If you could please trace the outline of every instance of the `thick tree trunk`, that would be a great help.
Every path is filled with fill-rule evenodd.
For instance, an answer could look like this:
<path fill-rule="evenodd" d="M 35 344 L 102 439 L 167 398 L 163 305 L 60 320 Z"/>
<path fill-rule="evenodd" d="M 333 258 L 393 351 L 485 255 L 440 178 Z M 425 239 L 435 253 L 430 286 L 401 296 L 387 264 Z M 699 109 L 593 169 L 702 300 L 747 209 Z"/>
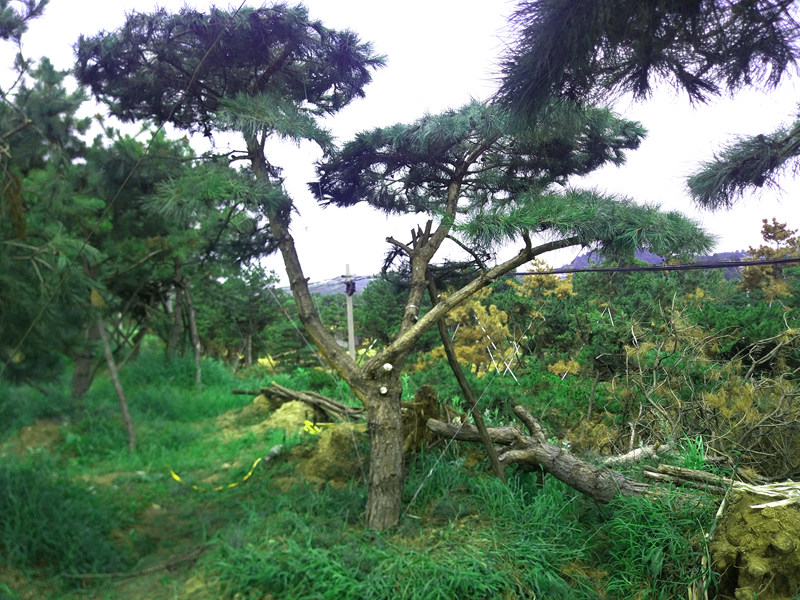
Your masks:
<path fill-rule="evenodd" d="M 367 527 L 382 530 L 397 525 L 401 513 L 402 491 L 404 482 L 403 459 L 403 436 L 401 406 L 401 388 L 399 375 L 394 375 L 381 382 L 374 395 L 370 397 L 367 404 L 370 445 L 369 490 L 366 511 Z"/>
<path fill-rule="evenodd" d="M 548 443 L 543 430 L 537 421 L 521 406 L 515 406 L 514 412 L 532 433 L 528 437 L 514 427 L 489 428 L 488 433 L 494 442 L 508 446 L 499 453 L 500 463 L 505 466 L 514 463 L 525 463 L 538 466 L 566 484 L 600 502 L 607 502 L 620 495 L 642 495 L 650 489 L 648 485 L 628 478 L 615 471 L 598 467 L 574 457 L 566 449 Z M 466 441 L 481 441 L 480 435 L 476 428 L 470 425 L 456 425 L 431 419 L 427 422 L 429 428 L 440 435 Z"/>

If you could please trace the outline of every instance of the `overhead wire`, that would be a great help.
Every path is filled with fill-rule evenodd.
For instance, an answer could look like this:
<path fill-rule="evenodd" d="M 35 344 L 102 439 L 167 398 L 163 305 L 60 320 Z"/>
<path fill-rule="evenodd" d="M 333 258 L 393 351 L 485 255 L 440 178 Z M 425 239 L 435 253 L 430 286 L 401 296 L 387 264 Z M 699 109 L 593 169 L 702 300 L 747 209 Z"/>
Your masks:
<path fill-rule="evenodd" d="M 716 261 L 697 263 L 674 264 L 639 266 L 609 267 L 561 268 L 545 271 L 519 272 L 509 273 L 508 276 L 525 275 L 550 275 L 599 272 L 643 272 L 705 270 L 745 267 L 767 265 L 775 265 L 800 263 L 800 257 L 787 257 L 789 258 L 771 259 L 724 261 Z"/>

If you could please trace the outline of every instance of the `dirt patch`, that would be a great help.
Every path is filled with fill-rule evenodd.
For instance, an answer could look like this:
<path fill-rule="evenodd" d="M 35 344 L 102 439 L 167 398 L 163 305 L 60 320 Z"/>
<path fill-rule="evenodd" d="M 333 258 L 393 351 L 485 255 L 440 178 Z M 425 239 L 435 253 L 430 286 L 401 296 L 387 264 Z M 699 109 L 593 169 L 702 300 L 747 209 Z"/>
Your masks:
<path fill-rule="evenodd" d="M 38 600 L 42 598 L 49 597 L 54 591 L 48 588 L 44 583 L 31 580 L 27 575 L 9 566 L 0 563 L 0 598 L 4 600 L 7 598 L 11 598 L 22 600 Z M 3 594 L 8 593 L 14 594 L 10 597 Z"/>
<path fill-rule="evenodd" d="M 48 419 L 37 419 L 33 424 L 21 428 L 15 437 L 8 442 L 8 448 L 16 454 L 23 455 L 39 449 L 51 450 L 57 444 L 62 443 L 63 439 L 61 428 L 64 424 L 60 421 Z"/>
<path fill-rule="evenodd" d="M 729 496 L 727 507 L 715 529 L 710 547 L 713 569 L 720 574 L 720 598 L 742 600 L 756 598 L 760 600 L 781 600 L 798 597 L 800 590 L 800 507 L 796 504 L 776 507 L 752 508 L 752 506 L 766 503 L 773 499 L 749 492 L 735 491 Z"/>

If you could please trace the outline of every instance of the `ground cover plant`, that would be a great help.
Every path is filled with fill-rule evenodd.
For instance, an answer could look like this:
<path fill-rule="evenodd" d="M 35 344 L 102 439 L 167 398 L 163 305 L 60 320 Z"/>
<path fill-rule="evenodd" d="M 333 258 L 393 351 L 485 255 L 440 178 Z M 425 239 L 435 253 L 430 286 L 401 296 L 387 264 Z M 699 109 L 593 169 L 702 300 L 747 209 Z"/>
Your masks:
<path fill-rule="evenodd" d="M 711 513 L 698 511 L 677 519 L 674 505 L 647 504 L 632 514 L 633 499 L 602 508 L 553 478 L 520 471 L 510 474 L 507 486 L 489 474 L 479 449 L 435 446 L 408 457 L 403 522 L 390 532 L 377 532 L 365 526 L 362 509 L 366 489 L 359 477 L 342 486 L 311 484 L 298 475 L 296 458 L 319 442 L 315 435 L 268 431 L 258 435 L 246 432 L 247 425 L 267 418 L 270 413 L 248 414 L 253 398 L 230 394 L 232 388 L 258 387 L 271 378 L 241 380 L 217 364 L 203 365 L 208 372 L 216 372 L 199 394 L 194 385 L 192 360 L 186 357 L 159 367 L 159 353 L 144 354 L 121 373 L 141 442 L 134 455 L 129 453 L 110 382 L 102 375 L 75 413 L 58 415 L 58 436 L 44 445 L 21 447 L 19 434 L 7 433 L 3 449 L 2 576 L 9 598 L 145 597 L 330 598 L 472 598 L 505 597 L 602 598 L 608 576 L 621 597 L 636 593 L 655 598 L 679 592 L 700 567 L 696 560 L 704 524 L 710 523 Z M 253 461 L 276 444 L 285 444 L 290 450 L 236 487 L 213 492 L 215 486 L 242 481 Z M 337 388 L 331 374 L 319 370 L 309 382 L 307 369 L 300 369 L 296 378 L 329 393 Z M 187 561 L 147 572 L 178 557 Z M 179 474 L 182 484 L 172 479 L 169 468 Z"/>
<path fill-rule="evenodd" d="M 764 220 L 764 245 L 747 253 L 762 261 L 723 278 L 719 271 L 642 270 L 637 251 L 685 262 L 710 249 L 712 239 L 685 215 L 574 185 L 601 166 L 619 165 L 643 142 L 645 127 L 593 102 L 619 90 L 646 97 L 655 71 L 697 99 L 754 83 L 776 84 L 800 57 L 794 2 L 710 2 L 682 9 L 673 2 L 630 3 L 523 1 L 511 21 L 520 31 L 503 62 L 501 95 L 359 133 L 338 147 L 323 123 L 360 97 L 385 59 L 353 31 L 329 29 L 300 4 L 128 14 L 119 29 L 78 39 L 73 71 L 57 71 L 49 60 L 13 62 L 18 76 L 0 100 L 0 592 L 12 598 L 617 598 L 780 597 L 800 574 L 740 563 L 743 545 L 726 545 L 727 563 L 713 558 L 706 534 L 718 527 L 716 507 L 734 477 L 759 484 L 800 476 L 800 269 L 800 239 L 788 224 Z M 314 142 L 322 151 L 310 189 L 318 204 L 348 210 L 360 203 L 385 214 L 425 214 L 414 230 L 390 236 L 383 271 L 357 301 L 362 344 L 354 354 L 344 349 L 342 299 L 313 295 L 291 232 L 301 230 L 303 212 L 284 184 L 277 141 Z M 797 124 L 768 136 L 740 140 L 688 182 L 696 201 L 713 208 L 730 205 L 751 188 L 769 184 L 799 149 Z M 533 258 L 575 245 L 595 250 L 605 269 L 561 278 Z M 134 137 L 98 119 L 100 133 L 90 142 L 83 104 L 90 93 L 116 118 L 142 128 Z M 2 11 L 0 38 L 19 42 L 27 21 L 40 15 L 47 0 Z M 198 156 L 188 136 L 235 133 L 241 145 Z M 292 292 L 281 291 L 260 260 L 280 252 Z M 766 548 L 766 558 L 794 551 L 791 535 Z M 461 263 L 440 257 L 450 242 L 466 253 Z M 496 261 L 495 251 L 517 242 L 517 255 Z M 164 132 L 168 122 L 187 136 L 173 139 Z"/>

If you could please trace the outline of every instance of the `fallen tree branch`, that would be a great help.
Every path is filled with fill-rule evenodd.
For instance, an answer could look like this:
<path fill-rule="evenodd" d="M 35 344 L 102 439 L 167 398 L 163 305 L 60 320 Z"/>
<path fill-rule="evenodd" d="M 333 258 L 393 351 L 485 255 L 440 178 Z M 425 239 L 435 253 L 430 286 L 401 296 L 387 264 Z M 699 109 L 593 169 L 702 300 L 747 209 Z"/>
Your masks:
<path fill-rule="evenodd" d="M 355 407 L 333 400 L 315 392 L 290 390 L 272 381 L 268 387 L 261 388 L 260 393 L 267 397 L 275 398 L 286 401 L 294 400 L 303 402 L 323 412 L 329 419 L 342 421 L 351 420 L 359 420 L 363 418 L 365 409 L 362 407 Z"/>
<path fill-rule="evenodd" d="M 514 463 L 524 463 L 539 466 L 546 472 L 581 492 L 588 495 L 599 502 L 607 502 L 618 496 L 643 495 L 652 489 L 648 484 L 633 480 L 617 472 L 590 464 L 575 457 L 565 449 L 547 442 L 545 431 L 535 418 L 522 406 L 515 406 L 514 412 L 530 431 L 531 435 L 526 435 L 514 427 L 487 428 L 487 432 L 492 442 L 506 447 L 499 452 L 500 463 L 504 467 Z M 427 424 L 428 428 L 440 435 L 464 441 L 480 441 L 480 435 L 475 427 L 467 424 L 458 425 L 430 419 Z"/>
<path fill-rule="evenodd" d="M 720 495 L 724 496 L 727 490 L 726 488 L 707 483 L 683 479 L 675 476 L 657 472 L 645 467 L 643 475 L 648 478 L 657 481 L 669 483 L 679 486 L 686 486 L 705 491 L 716 495 Z"/>
<path fill-rule="evenodd" d="M 624 454 L 607 457 L 602 461 L 605 466 L 609 466 L 619 464 L 631 462 L 637 462 L 649 458 L 656 458 L 660 455 L 670 451 L 670 446 L 665 444 L 652 444 L 654 445 L 645 446 L 638 448 Z"/>
<path fill-rule="evenodd" d="M 719 495 L 724 495 L 730 487 L 740 483 L 730 478 L 723 478 L 704 471 L 663 464 L 659 464 L 657 468 L 645 466 L 642 474 L 649 479 L 671 482 L 675 485 L 684 485 L 704 490 Z"/>

